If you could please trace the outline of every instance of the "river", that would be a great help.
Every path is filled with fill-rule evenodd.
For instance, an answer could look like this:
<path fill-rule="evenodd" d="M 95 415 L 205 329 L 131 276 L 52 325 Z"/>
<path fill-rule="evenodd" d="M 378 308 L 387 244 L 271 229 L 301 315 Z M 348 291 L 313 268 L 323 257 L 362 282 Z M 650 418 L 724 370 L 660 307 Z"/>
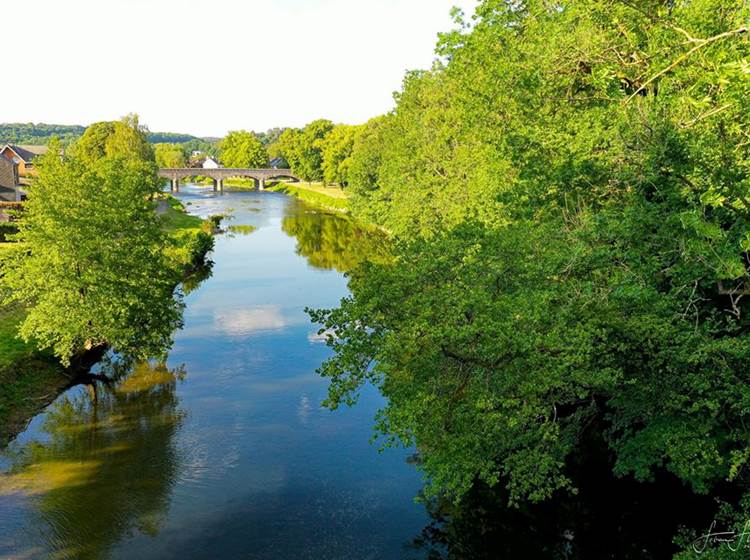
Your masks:
<path fill-rule="evenodd" d="M 607 452 L 592 443 L 590 456 L 575 456 L 571 469 L 578 491 L 535 506 L 508 508 L 502 483 L 492 490 L 477 486 L 457 506 L 446 501 L 414 502 L 423 486 L 410 449 L 385 449 L 370 443 L 374 416 L 384 401 L 373 388 L 365 388 L 357 406 L 333 411 L 320 407 L 327 394 L 327 381 L 315 373 L 330 351 L 303 309 L 333 307 L 348 293 L 345 272 L 361 261 L 388 258 L 384 239 L 344 217 L 319 211 L 285 195 L 266 192 L 214 192 L 188 185 L 179 196 L 192 212 L 201 216 L 231 214 L 228 233 L 217 235 L 211 274 L 185 283 L 185 321 L 166 360 L 131 366 L 106 358 L 95 370 L 116 382 L 75 386 L 54 400 L 0 456 L 0 558 L 123 559 L 373 559 L 574 560 L 671 558 L 676 549 L 671 540 L 680 527 L 708 528 L 714 507 L 709 496 L 695 496 L 674 477 L 662 476 L 649 484 L 612 476 Z"/>
<path fill-rule="evenodd" d="M 0 456 L 0 557 L 23 558 L 342 558 L 411 558 L 410 543 L 429 521 L 424 507 L 414 501 L 422 486 L 419 473 L 409 462 L 410 450 L 388 449 L 382 452 L 370 442 L 374 415 L 382 402 L 375 390 L 366 390 L 357 406 L 333 411 L 320 407 L 328 386 L 314 371 L 330 353 L 303 308 L 332 307 L 348 292 L 343 271 L 372 251 L 377 253 L 382 240 L 357 229 L 350 220 L 313 209 L 283 195 L 265 192 L 214 192 L 188 185 L 179 196 L 195 215 L 232 214 L 233 231 L 216 237 L 212 275 L 187 294 L 184 322 L 165 363 L 142 364 L 123 373 L 120 365 L 103 363 L 97 369 L 120 380 L 110 387 L 77 386 L 67 391 L 37 417 Z"/>

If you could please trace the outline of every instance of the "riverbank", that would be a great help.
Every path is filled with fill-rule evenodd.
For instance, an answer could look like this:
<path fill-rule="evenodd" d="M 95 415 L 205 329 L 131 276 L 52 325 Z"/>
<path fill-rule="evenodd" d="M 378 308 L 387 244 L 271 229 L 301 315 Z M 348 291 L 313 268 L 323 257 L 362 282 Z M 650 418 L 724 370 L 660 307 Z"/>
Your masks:
<path fill-rule="evenodd" d="M 348 194 L 343 188 L 336 186 L 326 186 L 321 183 L 293 183 L 280 182 L 269 186 L 265 189 L 276 193 L 277 192 L 298 198 L 308 203 L 331 211 L 349 213 L 349 208 Z"/>
<path fill-rule="evenodd" d="M 74 379 L 88 368 L 88 364 L 79 364 L 64 368 L 50 352 L 40 351 L 32 344 L 27 343 L 17 337 L 18 330 L 25 317 L 25 310 L 19 303 L 0 307 L 0 447 L 4 446 L 25 427 L 27 421 L 52 402 Z M 174 240 L 167 249 L 175 262 L 176 277 L 187 278 L 205 262 L 206 254 L 213 248 L 212 223 L 187 213 L 180 201 L 167 195 L 158 201 L 158 212 L 163 222 L 164 231 Z M 16 243 L 0 243 L 0 268 L 3 256 L 21 247 Z"/>
<path fill-rule="evenodd" d="M 28 344 L 17 338 L 18 327 L 23 320 L 26 311 L 19 305 L 15 304 L 11 306 L 0 307 L 0 447 L 5 445 L 13 435 L 22 430 L 28 419 L 41 410 L 67 385 L 69 379 L 60 363 L 48 352 L 39 352 L 33 345 Z"/>

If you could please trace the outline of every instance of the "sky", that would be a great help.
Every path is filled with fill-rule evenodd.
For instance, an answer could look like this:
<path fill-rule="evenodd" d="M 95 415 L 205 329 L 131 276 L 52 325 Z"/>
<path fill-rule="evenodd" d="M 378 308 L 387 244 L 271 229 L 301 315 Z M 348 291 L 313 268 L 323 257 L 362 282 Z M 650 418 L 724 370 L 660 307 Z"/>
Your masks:
<path fill-rule="evenodd" d="M 319 117 L 339 122 L 357 124 L 393 108 L 393 92 L 399 89 L 405 71 L 431 66 L 438 32 L 451 30 L 450 8 L 456 5 L 471 15 L 477 0 L 36 0 L 6 14 L 13 21 L 20 15 L 20 25 L 4 25 L 2 37 L 7 52 L 0 107 L 0 121 L 87 125 L 100 120 L 112 120 L 134 111 L 151 130 L 187 133 L 202 136 L 222 136 L 229 130 L 243 129 L 260 131 L 279 126 L 301 126 Z"/>

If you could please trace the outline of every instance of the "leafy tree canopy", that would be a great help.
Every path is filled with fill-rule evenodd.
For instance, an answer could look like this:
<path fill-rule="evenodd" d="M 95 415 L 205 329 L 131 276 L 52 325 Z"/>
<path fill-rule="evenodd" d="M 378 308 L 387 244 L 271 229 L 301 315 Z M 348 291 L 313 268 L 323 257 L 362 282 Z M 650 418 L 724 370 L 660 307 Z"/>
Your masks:
<path fill-rule="evenodd" d="M 105 151 L 112 152 L 99 159 L 91 159 L 90 143 L 60 159 L 58 145 L 53 143 L 48 154 L 38 160 L 38 175 L 30 189 L 17 240 L 24 242 L 26 251 L 14 253 L 15 260 L 5 261 L 0 278 L 0 288 L 8 301 L 20 301 L 27 305 L 28 313 L 19 333 L 26 341 L 35 341 L 40 348 L 50 348 L 65 364 L 82 351 L 106 344 L 127 355 L 142 358 L 158 354 L 169 345 L 173 331 L 181 322 L 181 301 L 172 294 L 179 275 L 165 253 L 165 237 L 151 199 L 160 189 L 153 162 L 133 156 L 142 149 L 140 130 L 129 120 L 115 126 L 97 127 L 97 130 L 113 130 L 105 143 Z"/>
<path fill-rule="evenodd" d="M 322 147 L 326 137 L 335 128 L 330 120 L 320 119 L 310 123 L 303 129 L 287 129 L 281 134 L 277 143 L 273 148 L 274 153 L 287 161 L 294 173 L 309 181 L 320 181 L 324 179 Z"/>
<path fill-rule="evenodd" d="M 242 131 L 231 131 L 219 144 L 221 160 L 226 167 L 235 168 L 262 168 L 267 166 L 268 160 L 268 155 L 263 145 L 254 133 L 242 130 Z"/>
<path fill-rule="evenodd" d="M 337 309 L 312 313 L 337 335 L 329 341 L 337 353 L 321 370 L 332 379 L 329 405 L 351 402 L 361 384 L 372 380 L 389 399 L 377 425 L 391 440 L 416 445 L 434 488 L 460 497 L 476 480 L 508 487 L 511 502 L 545 499 L 572 486 L 567 464 L 593 440 L 609 447 L 614 473 L 644 480 L 666 470 L 699 492 L 748 491 L 750 346 L 746 295 L 750 292 L 750 144 L 746 135 L 750 124 L 750 6 L 739 0 L 658 3 L 592 0 L 506 2 L 483 0 L 470 24 L 458 17 L 456 31 L 442 36 L 437 50 L 442 59 L 431 70 L 407 74 L 393 113 L 368 124 L 355 142 L 350 168 L 354 212 L 390 230 L 396 239 L 396 265 L 367 265 L 352 273 L 352 295 Z"/>
<path fill-rule="evenodd" d="M 162 144 L 155 144 L 154 149 L 156 164 L 161 168 L 178 168 L 185 167 L 187 159 L 183 147 L 178 144 L 170 144 L 164 143 Z"/>
<path fill-rule="evenodd" d="M 362 127 L 347 125 L 338 125 L 329 132 L 319 143 L 321 148 L 323 180 L 327 183 L 334 183 L 345 185 L 349 184 L 349 169 L 355 140 Z"/>
<path fill-rule="evenodd" d="M 118 121 L 96 123 L 87 128 L 85 133 L 71 149 L 78 158 L 88 163 L 94 163 L 107 156 L 120 156 L 145 162 L 155 162 L 154 149 L 148 140 L 147 129 L 139 124 L 138 115 L 129 115 Z"/>

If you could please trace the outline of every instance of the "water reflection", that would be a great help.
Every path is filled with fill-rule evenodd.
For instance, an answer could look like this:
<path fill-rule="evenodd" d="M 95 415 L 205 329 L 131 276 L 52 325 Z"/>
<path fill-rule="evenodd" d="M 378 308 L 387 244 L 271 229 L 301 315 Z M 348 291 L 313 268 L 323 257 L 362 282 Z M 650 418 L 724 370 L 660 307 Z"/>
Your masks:
<path fill-rule="evenodd" d="M 384 235 L 376 230 L 367 228 L 346 217 L 312 209 L 303 205 L 288 205 L 282 224 L 282 230 L 291 237 L 295 237 L 297 242 L 296 253 L 307 258 L 309 264 L 317 268 L 342 272 L 348 272 L 365 260 L 381 262 L 387 259 L 389 254 L 387 239 Z"/>
<path fill-rule="evenodd" d="M 42 551 L 55 558 L 101 558 L 124 536 L 136 531 L 151 535 L 158 533 L 179 470 L 180 458 L 173 440 L 185 416 L 175 394 L 176 385 L 185 375 L 184 368 L 170 369 L 163 365 L 146 363 L 135 367 L 130 374 L 113 383 L 82 386 L 60 398 L 48 409 L 38 438 L 24 443 L 18 442 L 10 448 L 10 468 L 0 478 L 0 496 L 7 505 L 25 507 L 33 518 L 31 524 L 0 542 L 0 556 L 11 551 L 17 555 L 26 549 L 34 556 Z"/>
<path fill-rule="evenodd" d="M 211 277 L 213 273 L 213 261 L 207 260 L 204 264 L 196 269 L 183 280 L 182 287 L 183 294 L 187 296 L 198 288 L 203 282 Z"/>
<path fill-rule="evenodd" d="M 265 305 L 247 309 L 239 309 L 218 311 L 214 314 L 215 330 L 224 333 L 229 336 L 246 336 L 259 331 L 274 330 L 282 329 L 288 324 L 282 313 L 281 305 Z"/>
<path fill-rule="evenodd" d="M 717 506 L 709 497 L 695 495 L 673 476 L 663 475 L 649 483 L 638 482 L 631 478 L 615 478 L 606 460 L 589 457 L 591 464 L 577 466 L 574 476 L 578 494 L 561 493 L 552 501 L 515 508 L 507 506 L 508 495 L 501 486 L 491 489 L 478 484 L 458 504 L 436 498 L 427 502 L 427 510 L 432 520 L 414 541 L 415 558 L 434 560 L 500 560 L 522 558 L 529 560 L 599 560 L 607 558 L 622 560 L 643 560 L 672 558 L 680 549 L 671 540 L 681 527 L 708 527 Z"/>

